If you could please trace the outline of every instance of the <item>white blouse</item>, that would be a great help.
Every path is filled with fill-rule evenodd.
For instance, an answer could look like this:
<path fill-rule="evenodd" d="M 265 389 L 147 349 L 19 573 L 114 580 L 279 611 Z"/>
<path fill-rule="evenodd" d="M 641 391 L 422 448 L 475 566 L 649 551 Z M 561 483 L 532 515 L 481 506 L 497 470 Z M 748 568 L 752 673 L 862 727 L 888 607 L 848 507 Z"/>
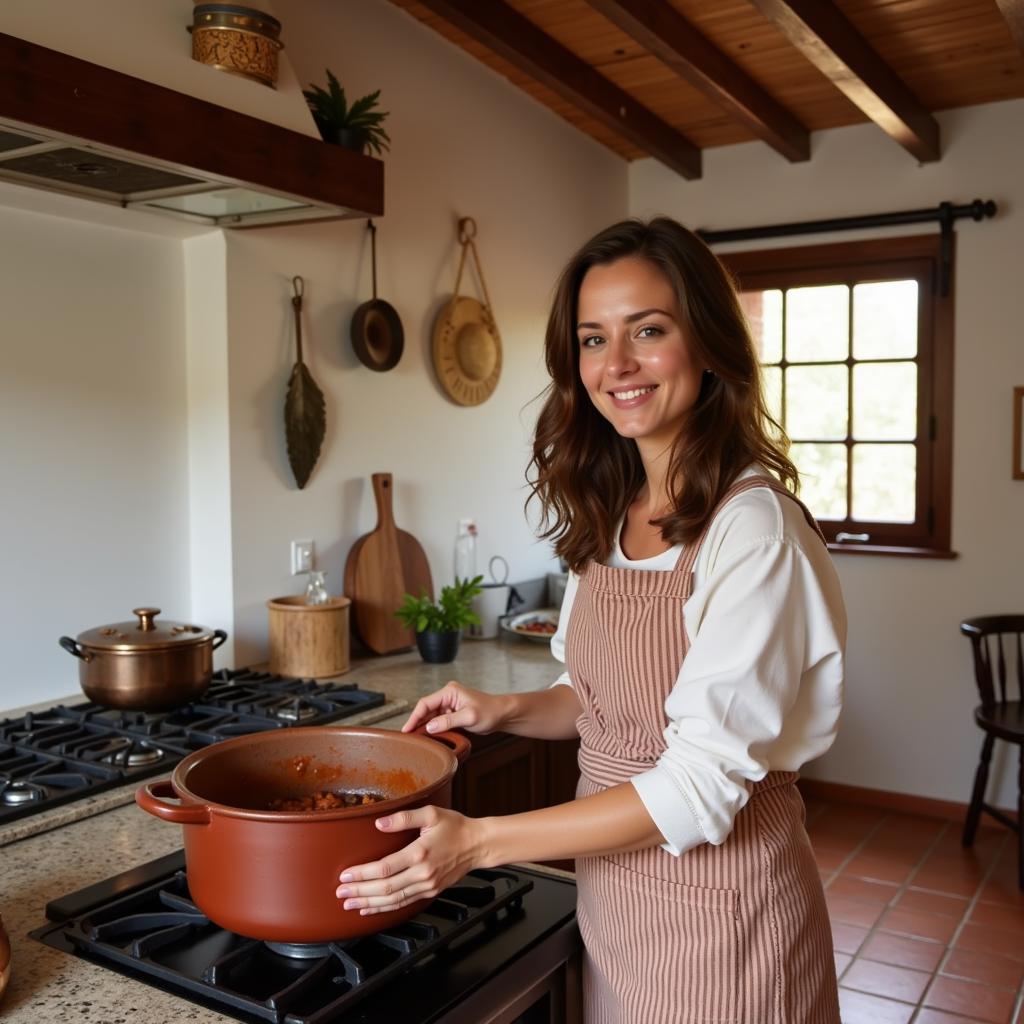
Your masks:
<path fill-rule="evenodd" d="M 836 734 L 843 693 L 846 616 L 838 578 L 829 553 L 806 520 L 797 503 L 763 486 L 742 492 L 727 503 L 716 518 L 696 559 L 693 591 L 685 606 L 685 627 L 691 645 L 666 704 L 665 749 L 654 766 L 630 780 L 666 841 L 663 848 L 677 856 L 702 843 L 722 844 L 749 797 L 748 783 L 762 779 L 770 770 L 795 771 L 830 748 Z M 610 567 L 662 571 L 673 570 L 684 547 L 680 544 L 652 558 L 629 560 L 617 541 L 607 563 Z M 564 664 L 566 635 L 578 580 L 570 574 L 551 650 Z M 555 684 L 573 685 L 568 671 Z M 763 472 L 751 467 L 739 479 Z"/>

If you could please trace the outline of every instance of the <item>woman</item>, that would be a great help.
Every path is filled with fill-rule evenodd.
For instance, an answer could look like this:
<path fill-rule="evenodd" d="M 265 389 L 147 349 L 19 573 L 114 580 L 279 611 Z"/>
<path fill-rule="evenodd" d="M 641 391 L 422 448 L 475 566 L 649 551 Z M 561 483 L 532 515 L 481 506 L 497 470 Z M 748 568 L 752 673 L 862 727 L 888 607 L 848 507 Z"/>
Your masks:
<path fill-rule="evenodd" d="M 556 685 L 542 692 L 497 696 L 453 683 L 419 701 L 403 730 L 461 728 L 554 739 L 580 736 L 580 779 L 576 801 L 529 813 L 475 820 L 431 806 L 378 821 L 382 830 L 420 829 L 417 840 L 381 862 L 347 869 L 336 892 L 346 907 L 371 914 L 435 894 L 474 867 L 576 856 L 581 931 L 586 948 L 585 1018 L 589 1024 L 662 1024 L 705 1021 L 763 1024 L 837 1024 L 839 1017 L 828 917 L 795 783 L 800 766 L 825 751 L 834 738 L 841 700 L 846 619 L 836 575 L 814 519 L 792 495 L 798 481 L 781 433 L 764 409 L 756 354 L 728 275 L 700 240 L 670 219 L 618 223 L 590 240 L 570 261 L 558 285 L 545 340 L 551 383 L 535 432 L 533 494 L 540 500 L 555 548 L 572 569 L 552 650 L 568 667 Z"/>

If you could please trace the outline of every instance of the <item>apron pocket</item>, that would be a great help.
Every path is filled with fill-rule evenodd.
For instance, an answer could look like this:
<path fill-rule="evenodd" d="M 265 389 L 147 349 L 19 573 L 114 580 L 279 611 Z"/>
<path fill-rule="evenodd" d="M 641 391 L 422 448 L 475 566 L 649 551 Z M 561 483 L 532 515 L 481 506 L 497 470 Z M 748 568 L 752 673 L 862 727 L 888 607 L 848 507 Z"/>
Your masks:
<path fill-rule="evenodd" d="M 636 871 L 605 857 L 577 861 L 582 931 L 594 975 L 591 997 L 616 1007 L 610 1018 L 625 1024 L 736 1024 L 743 1019 L 740 968 L 739 890 L 711 889 L 688 885 Z"/>

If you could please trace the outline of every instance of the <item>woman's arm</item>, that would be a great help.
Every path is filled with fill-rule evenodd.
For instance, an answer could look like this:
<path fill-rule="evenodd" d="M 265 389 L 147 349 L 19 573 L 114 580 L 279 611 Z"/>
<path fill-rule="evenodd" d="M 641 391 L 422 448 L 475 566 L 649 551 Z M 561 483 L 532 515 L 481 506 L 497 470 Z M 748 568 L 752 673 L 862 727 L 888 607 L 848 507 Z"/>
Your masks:
<path fill-rule="evenodd" d="M 431 806 L 400 812 L 376 821 L 380 831 L 395 832 L 419 829 L 419 837 L 401 850 L 377 862 L 351 867 L 342 873 L 336 894 L 346 908 L 367 915 L 396 909 L 418 900 L 433 897 L 476 867 L 494 867 L 511 862 L 609 854 L 658 845 L 665 842 L 632 785 L 626 783 L 569 803 L 514 815 L 474 819 L 452 811 Z"/>
<path fill-rule="evenodd" d="M 452 681 L 443 688 L 419 700 L 401 731 L 410 732 L 425 722 L 427 731 L 435 732 L 460 728 L 483 735 L 498 730 L 525 737 L 543 739 L 571 739 L 578 736 L 576 721 L 581 712 L 581 705 L 573 688 L 568 685 L 557 685 L 545 690 L 518 694 L 493 695 L 474 690 Z"/>

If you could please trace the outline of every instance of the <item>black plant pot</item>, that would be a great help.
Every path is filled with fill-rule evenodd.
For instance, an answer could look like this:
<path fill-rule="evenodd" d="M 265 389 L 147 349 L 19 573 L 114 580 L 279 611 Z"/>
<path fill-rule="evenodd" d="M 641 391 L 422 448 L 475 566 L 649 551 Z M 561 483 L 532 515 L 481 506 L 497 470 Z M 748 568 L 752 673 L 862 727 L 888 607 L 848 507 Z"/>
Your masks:
<path fill-rule="evenodd" d="M 361 131 L 349 129 L 335 128 L 325 129 L 321 127 L 321 134 L 325 141 L 362 154 L 366 147 L 366 135 Z"/>
<path fill-rule="evenodd" d="M 459 646 L 461 631 L 456 630 L 448 632 L 421 632 L 416 634 L 417 647 L 424 661 L 437 664 L 448 663 L 454 660 L 457 654 Z"/>

